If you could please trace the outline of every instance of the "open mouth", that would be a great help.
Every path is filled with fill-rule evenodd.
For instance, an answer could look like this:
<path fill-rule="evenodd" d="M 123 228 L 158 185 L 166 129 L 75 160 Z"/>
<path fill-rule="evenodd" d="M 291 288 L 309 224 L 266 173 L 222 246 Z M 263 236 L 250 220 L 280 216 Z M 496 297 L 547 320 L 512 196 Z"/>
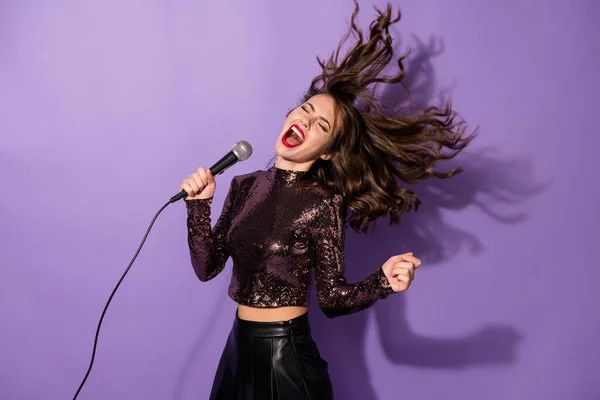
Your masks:
<path fill-rule="evenodd" d="M 285 134 L 282 138 L 282 142 L 285 146 L 289 148 L 293 148 L 301 145 L 305 140 L 304 133 L 299 126 L 294 124 L 290 128 Z"/>

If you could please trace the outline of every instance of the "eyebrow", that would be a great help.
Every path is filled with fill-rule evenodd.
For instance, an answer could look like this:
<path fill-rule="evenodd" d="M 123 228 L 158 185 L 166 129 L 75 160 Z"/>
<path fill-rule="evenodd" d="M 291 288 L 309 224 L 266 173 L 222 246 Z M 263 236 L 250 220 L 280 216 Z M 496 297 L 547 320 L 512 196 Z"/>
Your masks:
<path fill-rule="evenodd" d="M 331 128 L 331 124 L 330 123 L 325 117 L 321 116 L 321 119 L 329 125 L 329 128 Z M 306 102 L 306 104 L 308 104 L 312 110 L 314 112 L 315 112 L 315 108 L 314 107 L 310 102 Z"/>

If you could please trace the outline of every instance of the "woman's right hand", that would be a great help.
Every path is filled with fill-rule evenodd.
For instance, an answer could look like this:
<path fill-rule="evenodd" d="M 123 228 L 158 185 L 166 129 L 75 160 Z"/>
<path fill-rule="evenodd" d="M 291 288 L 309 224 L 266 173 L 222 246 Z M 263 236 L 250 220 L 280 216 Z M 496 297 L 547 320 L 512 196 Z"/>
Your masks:
<path fill-rule="evenodd" d="M 200 166 L 197 171 L 189 175 L 179 186 L 179 190 L 185 190 L 188 195 L 184 200 L 207 199 L 213 197 L 216 187 L 216 183 L 209 169 L 206 169 Z"/>

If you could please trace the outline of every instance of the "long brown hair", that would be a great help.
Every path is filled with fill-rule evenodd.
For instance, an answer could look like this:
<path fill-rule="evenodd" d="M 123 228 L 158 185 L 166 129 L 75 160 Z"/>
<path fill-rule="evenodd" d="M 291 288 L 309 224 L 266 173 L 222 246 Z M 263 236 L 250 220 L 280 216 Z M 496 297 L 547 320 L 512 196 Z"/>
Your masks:
<path fill-rule="evenodd" d="M 354 0 L 355 7 L 348 32 L 341 40 L 335 52 L 325 61 L 316 57 L 323 71 L 313 79 L 302 102 L 317 94 L 328 94 L 335 100 L 337 117 L 336 134 L 328 151 L 332 157 L 328 160 L 318 160 L 311 166 L 310 175 L 344 197 L 349 214 L 349 224 L 353 229 L 365 232 L 374 226 L 375 219 L 389 214 L 391 223 L 398 223 L 402 213 L 418 209 L 419 197 L 410 189 L 399 187 L 397 179 L 406 183 L 417 183 L 429 177 L 448 178 L 462 171 L 459 167 L 447 172 L 439 172 L 433 168 L 438 161 L 455 157 L 474 138 L 475 133 L 465 137 L 465 124 L 452 109 L 449 100 L 443 110 L 433 105 L 416 115 L 384 116 L 381 103 L 375 95 L 376 84 L 401 84 L 406 71 L 403 63 L 409 52 L 397 59 L 398 73 L 392 76 L 380 76 L 394 56 L 389 27 L 400 20 L 400 11 L 393 19 L 391 4 L 383 12 L 376 7 L 377 17 L 371 22 L 368 40 L 365 41 L 356 19 L 359 9 L 358 3 Z M 352 34 L 357 40 L 344 57 L 340 59 L 340 51 Z"/>

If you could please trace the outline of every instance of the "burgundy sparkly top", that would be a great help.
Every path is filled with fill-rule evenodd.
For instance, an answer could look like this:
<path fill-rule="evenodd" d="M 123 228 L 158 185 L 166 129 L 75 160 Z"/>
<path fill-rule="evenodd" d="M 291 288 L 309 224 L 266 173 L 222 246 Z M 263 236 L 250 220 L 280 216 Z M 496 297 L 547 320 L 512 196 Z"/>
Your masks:
<path fill-rule="evenodd" d="M 221 214 L 215 225 L 211 230 L 210 211 L 211 199 L 186 200 L 187 209 L 188 239 L 192 265 L 200 281 L 208 281 L 221 272 L 229 256 L 233 259 L 233 271 L 228 294 L 238 304 L 259 307 L 307 306 L 313 278 L 316 282 L 317 296 L 323 311 L 329 318 L 363 310 L 394 292 L 380 266 L 365 279 L 355 284 L 347 283 L 344 274 L 344 255 L 345 209 L 342 197 L 321 186 L 309 186 L 299 183 L 305 172 L 272 168 L 234 177 Z"/>

